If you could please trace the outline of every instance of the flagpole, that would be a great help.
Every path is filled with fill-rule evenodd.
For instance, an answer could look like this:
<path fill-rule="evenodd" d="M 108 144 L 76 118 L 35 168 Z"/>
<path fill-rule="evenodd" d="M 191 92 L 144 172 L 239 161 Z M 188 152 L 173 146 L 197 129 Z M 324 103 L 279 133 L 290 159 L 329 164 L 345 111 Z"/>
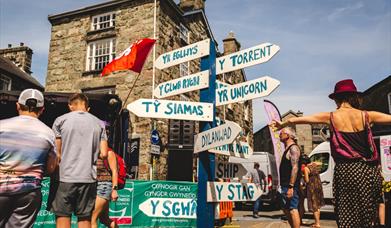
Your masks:
<path fill-rule="evenodd" d="M 153 49 L 153 61 L 152 78 L 152 99 L 154 98 L 154 94 L 155 80 L 155 61 L 156 49 L 154 44 Z M 157 40 L 156 39 L 156 12 L 157 4 L 156 0 L 154 0 L 154 11 L 153 28 L 153 39 Z"/>
<path fill-rule="evenodd" d="M 135 80 L 134 81 L 134 82 L 125 100 L 124 101 L 121 109 L 120 112 L 121 114 L 121 112 L 124 108 L 129 97 L 132 91 L 135 86 L 136 83 L 139 78 L 140 74 L 141 75 L 141 71 L 140 73 L 139 72 Z"/>

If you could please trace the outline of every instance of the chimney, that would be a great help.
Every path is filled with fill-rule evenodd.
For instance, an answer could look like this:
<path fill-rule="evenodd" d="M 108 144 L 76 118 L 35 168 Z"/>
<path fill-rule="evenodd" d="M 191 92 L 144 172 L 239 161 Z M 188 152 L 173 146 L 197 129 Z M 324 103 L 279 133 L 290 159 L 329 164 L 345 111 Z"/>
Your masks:
<path fill-rule="evenodd" d="M 29 74 L 31 74 L 31 66 L 33 50 L 26 46 L 25 46 L 23 42 L 20 42 L 20 46 L 18 46 L 12 47 L 12 44 L 8 44 L 8 47 L 4 49 L 0 49 L 0 55 L 5 57 L 14 62 L 20 69 Z"/>
<path fill-rule="evenodd" d="M 303 111 L 302 113 L 299 109 L 296 114 L 299 116 L 303 116 Z"/>
<path fill-rule="evenodd" d="M 179 6 L 182 10 L 182 11 L 186 12 L 190 11 L 202 9 L 203 11 L 205 7 L 205 0 L 180 0 L 179 5 Z"/>
<path fill-rule="evenodd" d="M 235 52 L 239 51 L 241 46 L 239 42 L 237 41 L 233 32 L 231 30 L 228 35 L 223 41 L 224 51 L 224 55 L 230 54 Z"/>

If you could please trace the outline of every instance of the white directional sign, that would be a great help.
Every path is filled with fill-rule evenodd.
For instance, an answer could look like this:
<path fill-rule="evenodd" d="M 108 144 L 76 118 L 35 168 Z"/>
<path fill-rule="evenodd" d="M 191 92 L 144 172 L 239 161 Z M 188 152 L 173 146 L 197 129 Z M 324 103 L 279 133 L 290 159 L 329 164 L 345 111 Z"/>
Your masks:
<path fill-rule="evenodd" d="M 216 90 L 222 88 L 222 87 L 226 87 L 231 86 L 230 84 L 217 80 L 216 81 Z"/>
<path fill-rule="evenodd" d="M 253 183 L 248 183 L 224 182 L 207 182 L 207 202 L 216 202 L 239 201 L 254 201 L 260 197 L 263 192 L 260 186 Z"/>
<path fill-rule="evenodd" d="M 239 134 L 241 130 L 240 126 L 234 122 L 228 121 L 226 121 L 226 123 L 217 127 L 208 130 L 200 133 L 195 136 L 194 143 L 194 153 L 197 153 L 203 151 L 219 146 L 227 144 L 232 143 Z"/>
<path fill-rule="evenodd" d="M 224 56 L 220 57 L 216 59 L 216 74 L 220 74 L 232 71 L 259 64 L 269 61 L 280 49 L 280 47 L 276 45 L 269 43 L 265 43 L 240 51 Z"/>
<path fill-rule="evenodd" d="M 237 157 L 246 158 L 250 157 L 253 153 L 253 150 L 250 145 L 246 142 L 235 141 L 231 144 L 228 144 L 224 145 L 208 150 L 211 153 L 220 154 L 224 155 Z"/>
<path fill-rule="evenodd" d="M 180 198 L 149 198 L 139 205 L 139 209 L 146 215 L 150 217 L 178 218 L 191 218 L 196 219 L 197 204 L 196 200 L 192 199 Z"/>
<path fill-rule="evenodd" d="M 218 106 L 244 101 L 261 97 L 268 96 L 272 92 L 280 85 L 279 81 L 268 76 L 265 76 L 260 78 L 226 87 L 223 87 L 217 90 L 216 91 L 216 106 Z"/>
<path fill-rule="evenodd" d="M 154 96 L 158 98 L 162 98 L 175 95 L 184 93 L 209 87 L 209 71 L 207 70 L 198 73 L 186 76 L 176 79 L 162 83 L 157 86 L 154 91 Z"/>
<path fill-rule="evenodd" d="M 215 176 L 218 178 L 232 178 L 238 177 L 240 178 L 247 174 L 247 171 L 242 164 L 238 163 L 233 163 L 218 161 L 216 160 Z"/>
<path fill-rule="evenodd" d="M 210 39 L 205 39 L 205 40 L 195 43 L 186 46 L 169 52 L 165 53 L 161 55 L 155 60 L 155 64 L 156 68 L 161 69 L 176 65 L 181 63 L 186 62 L 209 55 L 210 43 Z"/>
<path fill-rule="evenodd" d="M 127 105 L 127 109 L 132 112 L 136 115 L 140 117 L 159 118 L 176 119 L 183 120 L 206 121 L 213 121 L 213 104 L 211 103 L 198 102 L 180 101 L 166 100 L 144 99 L 139 99 Z"/>

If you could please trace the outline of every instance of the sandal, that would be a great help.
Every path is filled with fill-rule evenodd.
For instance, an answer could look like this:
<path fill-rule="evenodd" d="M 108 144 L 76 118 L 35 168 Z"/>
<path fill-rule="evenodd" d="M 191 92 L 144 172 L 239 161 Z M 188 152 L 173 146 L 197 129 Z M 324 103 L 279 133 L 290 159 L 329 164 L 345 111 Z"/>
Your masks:
<path fill-rule="evenodd" d="M 309 227 L 314 228 L 319 228 L 322 227 L 318 224 L 313 224 Z"/>

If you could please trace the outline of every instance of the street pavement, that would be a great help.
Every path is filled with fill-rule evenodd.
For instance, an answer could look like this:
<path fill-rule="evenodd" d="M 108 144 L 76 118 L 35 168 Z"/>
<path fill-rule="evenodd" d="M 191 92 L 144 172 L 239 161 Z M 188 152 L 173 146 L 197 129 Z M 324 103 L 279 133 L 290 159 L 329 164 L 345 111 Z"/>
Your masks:
<path fill-rule="evenodd" d="M 233 227 L 231 228 L 238 227 L 245 228 L 249 227 L 249 228 L 253 227 L 272 228 L 288 228 L 290 227 L 286 219 L 282 219 L 284 213 L 280 210 L 276 211 L 268 210 L 267 209 L 259 212 L 260 218 L 252 218 L 252 211 L 234 211 L 234 216 L 231 223 L 227 220 L 226 224 L 222 227 Z M 321 212 L 321 228 L 333 228 L 337 227 L 335 220 L 334 214 L 329 212 Z M 311 213 L 306 213 L 304 217 L 303 222 L 304 223 L 301 227 L 307 228 L 311 226 L 314 222 L 313 218 Z"/>

